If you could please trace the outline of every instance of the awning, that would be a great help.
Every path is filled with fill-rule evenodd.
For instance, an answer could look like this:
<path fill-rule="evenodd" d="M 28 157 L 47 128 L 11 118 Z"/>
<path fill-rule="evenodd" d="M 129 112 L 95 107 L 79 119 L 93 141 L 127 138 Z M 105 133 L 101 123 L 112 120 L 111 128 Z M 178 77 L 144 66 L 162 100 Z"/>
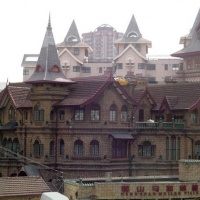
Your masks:
<path fill-rule="evenodd" d="M 17 124 L 17 122 L 8 122 L 8 123 L 2 126 L 0 126 L 0 130 L 14 130 L 16 128 Z"/>
<path fill-rule="evenodd" d="M 134 139 L 132 135 L 129 133 L 112 133 L 111 136 L 116 139 L 120 139 L 129 140 L 133 140 Z"/>

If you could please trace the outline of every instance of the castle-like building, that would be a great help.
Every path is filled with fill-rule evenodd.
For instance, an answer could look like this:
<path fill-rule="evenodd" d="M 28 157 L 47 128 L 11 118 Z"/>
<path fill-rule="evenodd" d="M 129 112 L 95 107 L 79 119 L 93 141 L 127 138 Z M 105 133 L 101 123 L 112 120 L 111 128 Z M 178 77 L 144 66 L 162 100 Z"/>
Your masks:
<path fill-rule="evenodd" d="M 148 50 L 152 45 L 151 41 L 143 38 L 138 26 L 134 15 L 133 15 L 124 34 L 118 32 L 112 27 L 106 24 L 101 25 L 93 32 L 83 33 L 81 39 L 74 19 L 64 39 L 64 41 L 56 45 L 58 51 L 58 55 L 64 74 L 69 78 L 89 76 L 99 76 L 111 70 L 115 78 L 125 78 L 126 76 L 131 74 L 136 79 L 142 79 L 150 83 L 160 83 L 176 81 L 175 75 L 182 65 L 182 58 L 166 56 L 148 56 Z M 22 62 L 23 72 L 23 80 L 25 81 L 31 76 L 35 69 L 38 55 L 34 54 L 25 54 Z"/>
<path fill-rule="evenodd" d="M 138 30 L 130 31 L 133 27 L 131 22 L 124 37 L 115 42 L 119 54 L 114 58 L 115 64 L 128 63 L 128 69 L 125 77 L 127 81 L 121 82 L 116 80 L 111 70 L 106 70 L 102 75 L 85 77 L 81 76 L 69 78 L 63 69 L 63 62 L 69 63 L 69 67 L 74 66 L 72 73 L 84 62 L 80 59 L 86 57 L 91 49 L 89 45 L 80 41 L 78 35 L 67 35 L 64 41 L 58 45 L 55 44 L 50 19 L 33 74 L 23 82 L 8 84 L 0 94 L 0 129 L 1 153 L 0 172 L 2 176 L 13 176 L 35 174 L 33 169 L 25 166 L 31 163 L 37 166 L 45 180 L 50 181 L 57 180 L 54 172 L 63 172 L 63 178 L 94 177 L 102 177 L 111 172 L 112 176 L 173 175 L 178 175 L 178 159 L 199 159 L 200 153 L 200 136 L 199 132 L 200 120 L 199 116 L 200 108 L 200 82 L 179 82 L 161 85 L 157 84 L 151 85 L 137 82 L 133 73 L 136 66 L 131 63 L 146 63 L 145 57 L 146 50 L 150 45 L 149 41 L 143 38 Z M 123 61 L 126 54 L 130 59 Z M 119 69 L 119 67 L 113 72 L 117 74 Z M 75 56 L 73 52 L 80 52 Z M 197 59 L 197 50 L 194 58 Z M 198 32 L 198 27 L 193 29 Z M 75 27 L 74 21 L 71 26 Z"/>

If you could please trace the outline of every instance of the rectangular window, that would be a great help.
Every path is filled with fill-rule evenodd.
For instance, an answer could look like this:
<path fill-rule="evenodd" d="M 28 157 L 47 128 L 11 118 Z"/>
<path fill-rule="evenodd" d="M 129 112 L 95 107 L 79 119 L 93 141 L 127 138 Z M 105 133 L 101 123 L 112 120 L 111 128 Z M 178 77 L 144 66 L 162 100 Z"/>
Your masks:
<path fill-rule="evenodd" d="M 73 72 L 80 72 L 80 66 L 73 66 Z"/>
<path fill-rule="evenodd" d="M 74 55 L 79 55 L 79 48 L 74 48 Z"/>
<path fill-rule="evenodd" d="M 191 113 L 191 123 L 197 123 L 197 116 L 196 112 L 192 112 L 194 113 Z"/>
<path fill-rule="evenodd" d="M 121 111 L 121 120 L 122 122 L 126 122 L 127 120 L 127 111 Z"/>
<path fill-rule="evenodd" d="M 121 63 L 117 63 L 116 65 L 116 69 L 123 69 L 123 64 Z"/>
<path fill-rule="evenodd" d="M 166 72 L 168 69 L 168 64 L 166 64 L 164 65 Z"/>
<path fill-rule="evenodd" d="M 116 121 L 116 111 L 114 110 L 110 110 L 110 121 L 112 122 Z"/>
<path fill-rule="evenodd" d="M 143 109 L 139 109 L 139 122 L 143 122 L 144 120 L 144 110 Z"/>
<path fill-rule="evenodd" d="M 29 75 L 29 69 L 24 69 L 23 71 L 23 75 Z"/>
<path fill-rule="evenodd" d="M 44 110 L 34 110 L 34 120 L 37 121 L 44 121 Z"/>
<path fill-rule="evenodd" d="M 138 69 L 145 69 L 146 64 L 144 63 L 138 63 Z"/>
<path fill-rule="evenodd" d="M 43 151 L 44 153 L 44 144 L 33 144 L 34 152 L 34 156 L 36 157 L 40 157 L 44 155 Z"/>
<path fill-rule="evenodd" d="M 149 70 L 156 70 L 156 65 L 154 64 L 146 64 L 146 69 Z"/>
<path fill-rule="evenodd" d="M 172 70 L 175 71 L 179 70 L 179 64 L 172 64 Z"/>
<path fill-rule="evenodd" d="M 83 73 L 91 73 L 91 67 L 82 67 L 81 69 Z"/>
<path fill-rule="evenodd" d="M 84 110 L 80 109 L 81 110 L 76 109 L 78 110 L 75 110 L 75 121 L 80 121 L 84 120 Z"/>
<path fill-rule="evenodd" d="M 99 73 L 102 73 L 102 67 L 99 67 Z"/>
<path fill-rule="evenodd" d="M 99 110 L 91 110 L 91 121 L 99 121 L 100 117 L 99 118 L 100 115 Z"/>

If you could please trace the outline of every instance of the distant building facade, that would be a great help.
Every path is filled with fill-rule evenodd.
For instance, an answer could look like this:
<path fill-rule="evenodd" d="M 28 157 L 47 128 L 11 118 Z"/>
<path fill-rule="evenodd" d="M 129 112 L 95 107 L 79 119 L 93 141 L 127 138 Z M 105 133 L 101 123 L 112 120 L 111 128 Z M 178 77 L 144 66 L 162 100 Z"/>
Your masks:
<path fill-rule="evenodd" d="M 90 54 L 89 52 L 88 58 L 89 62 L 96 62 L 94 63 L 103 62 L 112 62 L 113 58 L 117 55 L 117 52 L 114 45 L 113 46 L 114 41 L 118 39 L 123 37 L 123 33 L 121 33 L 117 32 L 114 28 L 107 24 L 104 24 L 96 28 L 94 32 L 83 33 L 82 36 L 83 38 L 83 42 L 87 43 L 93 50 Z"/>
<path fill-rule="evenodd" d="M 98 27 L 94 32 L 84 33 L 81 41 L 75 21 L 73 21 L 63 42 L 57 44 L 58 56 L 64 73 L 68 78 L 88 76 L 94 76 L 101 75 L 110 71 L 115 75 L 113 76 L 124 78 L 126 75 L 131 73 L 136 78 L 143 78 L 148 81 L 154 83 L 164 83 L 164 81 L 175 77 L 177 71 L 182 65 L 182 59 L 178 58 L 160 56 L 155 58 L 148 56 L 148 48 L 151 48 L 151 41 L 144 39 L 139 29 L 136 21 L 134 15 L 133 15 L 127 28 L 125 34 L 119 33 L 112 27 L 106 24 Z M 23 72 L 23 81 L 27 80 L 33 74 L 36 63 L 27 61 L 27 55 L 25 54 L 22 62 Z M 33 58 L 32 54 L 29 58 Z"/>
<path fill-rule="evenodd" d="M 183 59 L 183 65 L 177 74 L 177 79 L 180 81 L 192 82 L 196 81 L 200 81 L 200 10 L 199 10 L 191 30 L 189 34 L 184 36 L 180 38 L 180 44 L 183 44 L 183 49 L 172 54 L 172 56 L 179 57 Z"/>

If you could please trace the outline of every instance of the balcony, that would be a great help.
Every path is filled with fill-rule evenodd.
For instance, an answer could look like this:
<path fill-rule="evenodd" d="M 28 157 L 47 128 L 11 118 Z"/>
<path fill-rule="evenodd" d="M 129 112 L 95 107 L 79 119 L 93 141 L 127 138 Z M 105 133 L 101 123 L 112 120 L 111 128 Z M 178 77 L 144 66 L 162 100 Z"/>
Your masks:
<path fill-rule="evenodd" d="M 184 123 L 168 122 L 161 122 L 163 123 L 155 122 L 135 122 L 135 128 L 140 129 L 159 129 L 157 128 L 162 129 L 162 128 L 165 129 L 183 129 L 185 128 L 185 124 Z"/>

